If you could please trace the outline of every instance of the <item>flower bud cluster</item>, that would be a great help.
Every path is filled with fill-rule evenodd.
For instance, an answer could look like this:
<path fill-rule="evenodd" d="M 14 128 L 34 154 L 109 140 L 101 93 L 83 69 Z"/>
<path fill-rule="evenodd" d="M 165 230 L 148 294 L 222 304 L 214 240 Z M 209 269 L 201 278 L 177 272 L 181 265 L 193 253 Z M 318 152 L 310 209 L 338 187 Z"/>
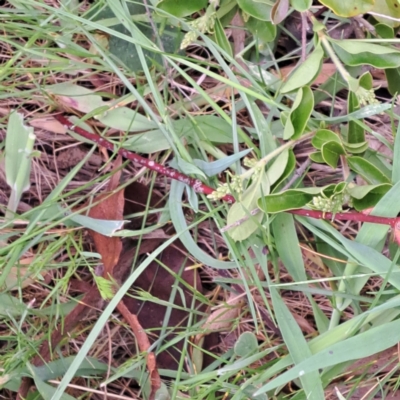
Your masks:
<path fill-rule="evenodd" d="M 226 195 L 228 194 L 232 194 L 241 195 L 243 191 L 243 187 L 242 178 L 238 175 L 233 175 L 228 172 L 230 179 L 230 184 L 226 183 L 222 184 L 212 193 L 207 196 L 209 198 L 213 200 L 217 200 L 222 198 Z"/>
<path fill-rule="evenodd" d="M 379 104 L 379 101 L 376 99 L 374 89 L 366 89 L 361 86 L 360 86 L 355 93 L 360 104 L 360 106 L 364 106 L 368 105 Z"/>
<path fill-rule="evenodd" d="M 194 29 L 186 33 L 181 43 L 180 50 L 185 49 L 196 40 L 198 35 L 197 31 L 202 32 L 200 33 L 212 32 L 214 28 L 216 17 L 216 12 L 211 13 L 207 12 L 203 16 L 198 18 L 190 23 L 190 24 Z"/>
<path fill-rule="evenodd" d="M 339 194 L 333 195 L 332 197 L 328 198 L 320 196 L 315 196 L 312 201 L 312 205 L 314 208 L 323 212 L 328 212 L 335 213 L 343 211 L 343 207 L 342 209 L 344 199 L 344 195 L 341 193 Z"/>

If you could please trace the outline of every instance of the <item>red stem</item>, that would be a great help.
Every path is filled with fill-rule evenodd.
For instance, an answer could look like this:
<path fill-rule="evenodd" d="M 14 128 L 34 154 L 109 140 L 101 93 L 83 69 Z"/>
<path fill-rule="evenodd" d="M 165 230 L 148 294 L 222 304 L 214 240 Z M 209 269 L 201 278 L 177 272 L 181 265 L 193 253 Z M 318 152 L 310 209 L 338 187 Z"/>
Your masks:
<path fill-rule="evenodd" d="M 166 167 L 151 160 L 149 160 L 137 154 L 122 148 L 116 149 L 115 145 L 102 137 L 96 134 L 91 133 L 75 125 L 62 115 L 54 115 L 54 118 L 67 128 L 73 131 L 85 138 L 92 141 L 105 148 L 111 151 L 116 151 L 125 158 L 144 166 L 153 171 L 184 183 L 190 186 L 198 193 L 211 194 L 216 190 L 206 185 L 197 179 L 189 177 L 172 168 Z M 395 230 L 400 223 L 400 218 L 391 218 L 368 215 L 356 212 L 340 213 L 325 213 L 321 211 L 300 209 L 286 211 L 293 214 L 319 219 L 336 220 L 349 220 L 359 222 L 366 222 L 389 225 Z M 221 199 L 230 203 L 235 203 L 234 197 L 228 194 Z"/>
<path fill-rule="evenodd" d="M 71 130 L 85 138 L 92 141 L 105 148 L 111 151 L 116 151 L 123 157 L 144 166 L 149 169 L 163 175 L 170 177 L 170 178 L 184 183 L 190 186 L 198 193 L 203 193 L 207 195 L 212 193 L 216 190 L 206 185 L 197 179 L 189 177 L 172 168 L 167 167 L 122 148 L 116 149 L 116 146 L 99 135 L 91 133 L 81 128 L 76 126 L 63 116 L 61 115 L 54 115 L 54 118 L 60 122 L 65 128 Z M 232 203 L 235 201 L 234 197 L 230 195 L 225 195 L 222 200 Z"/>
<path fill-rule="evenodd" d="M 319 211 L 314 210 L 298 209 L 293 210 L 288 210 L 287 212 L 298 215 L 300 215 L 317 219 L 336 220 L 349 220 L 359 222 L 367 222 L 388 225 L 395 229 L 398 222 L 400 218 L 394 218 L 382 217 L 370 215 L 366 215 L 358 212 L 338 213 L 330 213 Z"/>

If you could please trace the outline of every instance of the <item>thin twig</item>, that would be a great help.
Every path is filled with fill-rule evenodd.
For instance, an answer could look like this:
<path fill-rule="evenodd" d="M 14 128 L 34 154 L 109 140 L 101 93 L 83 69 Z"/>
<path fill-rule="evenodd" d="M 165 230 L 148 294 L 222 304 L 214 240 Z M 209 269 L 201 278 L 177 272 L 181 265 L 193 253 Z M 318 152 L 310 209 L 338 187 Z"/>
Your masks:
<path fill-rule="evenodd" d="M 186 184 L 193 188 L 198 193 L 211 194 L 216 190 L 201 182 L 199 179 L 189 177 L 172 168 L 166 167 L 123 148 L 117 148 L 117 146 L 98 135 L 87 131 L 75 125 L 62 115 L 54 115 L 54 118 L 58 120 L 65 128 L 73 131 L 79 135 L 111 151 L 115 151 L 123 157 L 139 164 L 151 170 Z M 221 199 L 232 204 L 235 200 L 233 196 L 228 194 Z"/>
<path fill-rule="evenodd" d="M 306 158 L 308 159 L 295 171 L 293 175 L 287 183 L 282 189 L 282 191 L 289 189 L 296 180 L 296 179 L 300 177 L 310 165 L 311 164 L 311 160 L 310 158 Z"/>
<path fill-rule="evenodd" d="M 301 63 L 303 63 L 306 59 L 306 54 L 307 36 L 307 32 L 308 26 L 307 17 L 306 13 L 302 13 L 304 12 L 300 13 L 301 17 L 302 34 L 301 39 Z"/>

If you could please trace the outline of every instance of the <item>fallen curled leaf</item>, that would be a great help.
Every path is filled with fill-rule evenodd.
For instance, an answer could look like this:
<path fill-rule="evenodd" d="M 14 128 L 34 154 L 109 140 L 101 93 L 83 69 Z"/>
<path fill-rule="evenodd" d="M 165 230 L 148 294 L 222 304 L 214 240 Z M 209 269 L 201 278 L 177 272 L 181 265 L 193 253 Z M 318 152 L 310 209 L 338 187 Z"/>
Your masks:
<path fill-rule="evenodd" d="M 89 210 L 89 216 L 93 218 L 108 220 L 123 220 L 124 208 L 124 190 L 122 189 L 117 190 L 120 182 L 121 170 L 113 174 L 107 188 L 107 192 L 98 196 L 94 201 L 95 205 Z M 104 268 L 103 275 L 107 280 L 113 273 L 113 267 L 117 264 L 122 248 L 122 242 L 120 238 L 116 237 L 107 237 L 94 231 L 89 231 L 94 241 L 97 252 L 101 255 Z M 118 169 L 122 162 L 120 155 L 115 162 L 114 169 Z"/>

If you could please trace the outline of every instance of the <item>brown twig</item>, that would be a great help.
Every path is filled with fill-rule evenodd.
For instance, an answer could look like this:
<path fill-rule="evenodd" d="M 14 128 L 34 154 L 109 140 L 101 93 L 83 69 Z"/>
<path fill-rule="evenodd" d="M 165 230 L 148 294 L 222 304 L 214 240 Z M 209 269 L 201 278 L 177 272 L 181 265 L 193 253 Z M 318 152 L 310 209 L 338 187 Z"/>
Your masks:
<path fill-rule="evenodd" d="M 139 347 L 142 352 L 146 354 L 146 362 L 150 377 L 151 391 L 149 396 L 149 400 L 154 400 L 157 391 L 161 386 L 161 379 L 157 367 L 156 362 L 156 358 L 154 353 L 148 351 L 151 345 L 147 335 L 140 323 L 136 315 L 130 312 L 123 301 L 118 303 L 117 309 L 119 310 L 121 314 L 126 320 L 130 325 L 133 331 Z"/>

